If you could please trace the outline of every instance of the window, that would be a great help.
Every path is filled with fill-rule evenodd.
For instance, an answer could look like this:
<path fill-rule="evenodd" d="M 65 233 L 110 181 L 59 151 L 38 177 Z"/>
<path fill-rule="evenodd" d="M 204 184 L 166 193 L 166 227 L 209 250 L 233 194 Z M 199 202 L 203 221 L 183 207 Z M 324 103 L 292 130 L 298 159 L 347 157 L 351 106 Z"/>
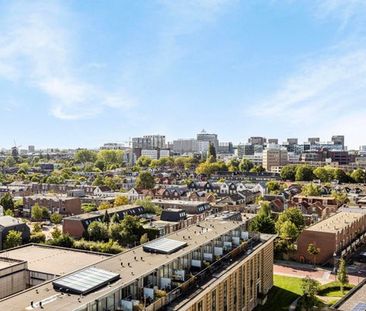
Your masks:
<path fill-rule="evenodd" d="M 212 291 L 211 296 L 212 307 L 212 311 L 216 311 L 216 289 Z"/>
<path fill-rule="evenodd" d="M 198 302 L 197 308 L 198 306 L 197 311 L 203 311 L 203 302 L 202 300 L 199 302 Z"/>

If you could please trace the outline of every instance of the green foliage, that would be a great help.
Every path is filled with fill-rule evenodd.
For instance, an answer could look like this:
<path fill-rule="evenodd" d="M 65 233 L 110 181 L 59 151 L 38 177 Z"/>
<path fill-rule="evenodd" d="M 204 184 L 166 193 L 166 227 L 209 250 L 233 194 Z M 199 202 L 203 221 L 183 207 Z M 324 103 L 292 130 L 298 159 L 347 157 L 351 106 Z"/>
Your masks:
<path fill-rule="evenodd" d="M 87 233 L 90 240 L 97 241 L 107 241 L 108 239 L 108 226 L 104 223 L 96 221 L 94 221 L 88 226 L 87 231 Z"/>
<path fill-rule="evenodd" d="M 145 212 L 149 214 L 153 214 L 160 215 L 162 211 L 162 209 L 157 205 L 152 202 L 151 198 L 147 197 L 144 199 L 140 199 L 135 201 L 136 206 L 137 205 L 142 205 L 140 206 L 144 207 Z"/>
<path fill-rule="evenodd" d="M 155 182 L 154 178 L 150 172 L 146 171 L 145 172 L 141 172 L 138 176 L 136 180 L 136 187 L 140 189 L 150 189 L 154 188 L 155 184 Z"/>
<path fill-rule="evenodd" d="M 284 189 L 281 183 L 277 181 L 272 180 L 272 181 L 267 182 L 266 186 L 268 190 L 269 193 L 273 194 L 277 194 L 281 193 Z"/>
<path fill-rule="evenodd" d="M 10 156 L 6 158 L 4 164 L 7 167 L 14 167 L 16 164 L 16 159 L 15 161 L 14 157 Z"/>
<path fill-rule="evenodd" d="M 143 228 L 138 217 L 128 215 L 127 214 L 121 222 L 122 230 L 121 234 L 122 240 L 122 245 L 127 245 L 127 244 L 131 245 L 135 244 L 139 242 L 141 236 L 144 232 Z"/>
<path fill-rule="evenodd" d="M 136 165 L 141 168 L 145 168 L 149 167 L 152 161 L 153 160 L 149 157 L 145 156 L 140 156 L 136 162 Z"/>
<path fill-rule="evenodd" d="M 287 220 L 280 225 L 282 226 L 279 226 L 278 233 L 281 239 L 286 240 L 295 241 L 297 238 L 299 234 L 299 232 L 295 224 L 290 221 L 291 220 Z"/>
<path fill-rule="evenodd" d="M 67 234 L 61 234 L 59 237 L 48 240 L 47 243 L 48 244 L 55 246 L 70 248 L 73 246 L 74 240 Z"/>
<path fill-rule="evenodd" d="M 117 190 L 122 182 L 122 179 L 118 176 L 111 177 L 107 176 L 104 179 L 103 184 L 108 187 L 112 189 L 113 190 Z"/>
<path fill-rule="evenodd" d="M 278 233 L 280 229 L 280 228 L 283 223 L 287 221 L 291 221 L 296 227 L 299 232 L 304 228 L 305 224 L 305 219 L 301 211 L 301 210 L 295 207 L 291 207 L 293 208 L 288 208 L 281 213 L 278 218 L 276 222 L 276 228 Z"/>
<path fill-rule="evenodd" d="M 119 150 L 100 150 L 97 155 L 97 159 L 103 161 L 105 164 L 107 168 L 112 165 L 119 166 L 121 166 L 123 162 L 123 151 Z"/>
<path fill-rule="evenodd" d="M 262 165 L 255 165 L 254 167 L 250 169 L 250 172 L 253 173 L 257 173 L 257 174 L 265 172 L 265 170 Z"/>
<path fill-rule="evenodd" d="M 350 290 L 355 286 L 351 284 L 344 284 L 343 289 L 343 295 L 341 289 L 341 285 L 338 281 L 334 281 L 320 286 L 319 288 L 318 295 L 322 296 L 331 297 L 339 297 L 343 296 L 344 293 L 345 295 L 345 291 L 349 291 Z"/>
<path fill-rule="evenodd" d="M 242 159 L 240 162 L 239 166 L 239 170 L 243 172 L 249 172 L 252 168 L 253 170 L 254 166 L 253 162 L 247 159 Z"/>
<path fill-rule="evenodd" d="M 317 196 L 321 195 L 321 188 L 320 186 L 313 183 L 308 183 L 302 187 L 302 194 L 306 196 Z"/>
<path fill-rule="evenodd" d="M 22 244 L 22 233 L 18 231 L 12 230 L 10 230 L 7 234 L 4 241 L 4 248 L 7 249 L 19 246 Z"/>
<path fill-rule="evenodd" d="M 310 181 L 314 179 L 314 177 L 313 172 L 311 167 L 307 165 L 299 165 L 296 167 L 295 180 L 298 181 Z"/>
<path fill-rule="evenodd" d="M 350 200 L 349 199 L 347 193 L 343 193 L 335 191 L 332 191 L 332 197 L 336 200 L 338 205 L 342 205 L 348 203 L 349 203 Z"/>
<path fill-rule="evenodd" d="M 96 205 L 91 203 L 82 203 L 81 208 L 85 213 L 91 212 L 92 211 L 96 211 L 97 209 Z"/>
<path fill-rule="evenodd" d="M 45 243 L 46 239 L 46 237 L 44 233 L 40 232 L 35 232 L 31 234 L 30 239 L 30 243 Z"/>
<path fill-rule="evenodd" d="M 322 182 L 329 182 L 334 179 L 334 168 L 330 167 L 318 167 L 313 170 L 313 173 L 317 179 L 318 179 Z"/>
<path fill-rule="evenodd" d="M 140 240 L 140 244 L 143 244 L 148 242 L 149 240 L 147 233 L 145 233 L 141 236 Z"/>
<path fill-rule="evenodd" d="M 43 210 L 39 205 L 37 202 L 31 209 L 31 218 L 36 221 L 40 221 L 42 219 L 43 215 Z"/>
<path fill-rule="evenodd" d="M 95 161 L 94 166 L 101 171 L 104 171 L 106 168 L 106 164 L 104 160 L 99 159 Z"/>
<path fill-rule="evenodd" d="M 199 164 L 196 169 L 196 174 L 203 174 L 207 176 L 211 176 L 210 175 L 220 171 L 223 172 L 223 171 L 227 171 L 228 169 L 226 165 L 223 161 L 215 162 L 210 162 L 210 157 L 208 160 Z"/>
<path fill-rule="evenodd" d="M 366 181 L 366 174 L 364 170 L 359 168 L 357 169 L 355 169 L 351 174 L 351 178 L 357 183 L 365 183 Z"/>
<path fill-rule="evenodd" d="M 316 304 L 316 295 L 319 289 L 320 284 L 319 282 L 308 277 L 302 279 L 301 284 L 301 289 L 303 294 L 303 298 L 302 302 L 306 310 L 312 310 L 312 309 Z"/>
<path fill-rule="evenodd" d="M 74 156 L 74 159 L 76 163 L 83 163 L 81 164 L 89 163 L 93 163 L 96 161 L 97 157 L 97 155 L 95 151 L 93 151 L 85 149 L 81 149 L 76 152 Z"/>
<path fill-rule="evenodd" d="M 5 211 L 10 210 L 14 210 L 14 204 L 13 199 L 10 193 L 6 192 L 1 198 L 0 201 L 0 205 L 3 206 L 3 207 Z"/>
<path fill-rule="evenodd" d="M 120 195 L 116 197 L 114 201 L 114 206 L 121 206 L 126 205 L 130 202 L 128 202 L 128 198 L 126 196 L 122 196 Z"/>
<path fill-rule="evenodd" d="M 53 231 L 51 233 L 52 239 L 58 240 L 56 239 L 58 239 L 62 236 L 62 232 L 61 231 L 58 227 L 55 227 Z"/>
<path fill-rule="evenodd" d="M 345 286 L 348 282 L 348 278 L 346 266 L 346 262 L 342 257 L 339 261 L 339 263 L 337 275 L 337 280 L 339 281 L 341 289 L 342 294 L 344 294 L 344 284 Z"/>
<path fill-rule="evenodd" d="M 109 202 L 103 202 L 98 206 L 98 210 L 103 210 L 111 208 L 111 206 Z"/>
<path fill-rule="evenodd" d="M 263 215 L 258 215 L 251 221 L 250 226 L 250 230 L 253 231 L 262 233 L 273 234 L 275 233 L 275 224 L 271 217 Z"/>
<path fill-rule="evenodd" d="M 228 171 L 231 172 L 235 172 L 239 171 L 239 169 L 240 161 L 236 158 L 232 159 L 227 162 Z"/>
<path fill-rule="evenodd" d="M 258 215 L 263 216 L 270 217 L 271 215 L 271 203 L 268 201 L 260 201 L 260 208 L 258 212 Z"/>
<path fill-rule="evenodd" d="M 104 180 L 102 176 L 98 175 L 94 180 L 92 184 L 94 186 L 104 186 Z"/>
<path fill-rule="evenodd" d="M 209 145 L 208 154 L 208 158 L 212 157 L 215 162 L 217 157 L 216 153 L 216 149 L 214 145 L 215 144 L 210 143 Z"/>
<path fill-rule="evenodd" d="M 106 242 L 101 242 L 87 241 L 83 239 L 76 241 L 74 241 L 73 246 L 73 248 L 90 251 L 106 253 L 115 254 L 122 253 L 123 249 L 116 241 L 110 240 Z"/>
<path fill-rule="evenodd" d="M 55 224 L 59 224 L 61 223 L 63 218 L 61 214 L 57 213 L 52 213 L 50 217 L 51 222 Z"/>
<path fill-rule="evenodd" d="M 40 224 L 41 223 L 35 223 L 33 226 L 32 233 L 35 233 L 42 232 L 42 228 Z"/>
<path fill-rule="evenodd" d="M 316 264 L 316 257 L 320 252 L 320 248 L 317 248 L 315 244 L 311 243 L 308 246 L 307 251 L 309 254 L 313 256 L 313 263 L 315 267 Z"/>

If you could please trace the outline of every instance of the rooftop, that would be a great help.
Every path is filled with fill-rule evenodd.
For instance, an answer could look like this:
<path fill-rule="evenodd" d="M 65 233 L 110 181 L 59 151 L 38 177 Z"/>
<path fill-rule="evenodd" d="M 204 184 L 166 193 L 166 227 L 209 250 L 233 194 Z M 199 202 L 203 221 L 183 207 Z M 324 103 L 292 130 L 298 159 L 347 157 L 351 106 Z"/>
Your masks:
<path fill-rule="evenodd" d="M 16 225 L 22 223 L 19 220 L 11 216 L 0 216 L 0 227 L 8 227 Z"/>
<path fill-rule="evenodd" d="M 49 246 L 32 244 L 29 244 L 24 246 L 0 252 L 0 257 L 4 257 L 17 260 L 26 261 L 28 262 L 28 269 L 34 271 L 57 275 L 63 275 L 82 268 L 88 265 L 96 263 L 109 257 L 108 255 L 104 255 L 91 252 L 81 251 L 70 249 Z"/>
<path fill-rule="evenodd" d="M 190 253 L 198 247 L 207 243 L 211 240 L 215 239 L 239 227 L 243 222 L 226 221 L 216 220 L 207 220 L 200 223 L 178 231 L 166 236 L 166 238 L 187 243 L 185 247 L 170 254 L 160 254 L 148 253 L 143 250 L 143 246 L 140 246 L 91 265 L 95 268 L 105 270 L 114 273 L 120 274 L 121 279 L 113 284 L 109 285 L 109 291 L 131 283 L 135 280 L 146 275 L 177 258 Z M 44 310 L 72 310 L 96 299 L 102 295 L 100 291 L 91 293 L 81 298 L 74 295 L 66 296 L 54 290 L 51 281 L 39 286 L 34 287 L 21 293 L 7 298 L 0 301 L 0 309 L 9 310 L 23 310 L 30 307 L 30 301 L 43 301 L 43 306 Z"/>
<path fill-rule="evenodd" d="M 206 204 L 208 204 L 208 202 L 197 201 L 179 200 L 171 200 L 159 199 L 155 199 L 151 201 L 156 204 L 170 204 L 176 206 L 198 206 Z"/>
<path fill-rule="evenodd" d="M 331 233 L 335 233 L 340 231 L 348 226 L 355 221 L 361 218 L 365 215 L 364 213 L 350 212 L 346 212 L 342 211 L 338 213 L 313 225 L 305 229 L 305 230 L 310 231 L 318 231 Z"/>
<path fill-rule="evenodd" d="M 119 206 L 103 210 L 99 210 L 87 213 L 80 214 L 67 217 L 64 219 L 71 219 L 80 220 L 87 219 L 99 216 L 103 216 L 107 210 L 108 214 L 113 214 L 113 213 L 125 211 L 133 209 L 142 208 L 142 206 L 138 205 L 122 205 L 124 206 Z"/>
<path fill-rule="evenodd" d="M 342 299 L 344 301 L 337 304 L 336 310 L 348 311 L 352 311 L 361 310 L 363 309 L 356 309 L 356 305 L 357 306 L 361 303 L 366 304 L 366 283 L 364 280 L 363 283 L 356 287 L 352 290 Z"/>

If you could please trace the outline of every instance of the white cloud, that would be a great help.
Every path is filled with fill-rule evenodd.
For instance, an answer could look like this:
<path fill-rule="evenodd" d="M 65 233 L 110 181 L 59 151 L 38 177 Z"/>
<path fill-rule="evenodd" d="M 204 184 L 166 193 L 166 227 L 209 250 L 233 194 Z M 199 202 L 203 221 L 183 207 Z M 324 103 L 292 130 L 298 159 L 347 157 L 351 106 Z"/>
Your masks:
<path fill-rule="evenodd" d="M 251 113 L 270 119 L 276 119 L 281 122 L 284 127 L 288 126 L 300 132 L 305 128 L 315 130 L 320 134 L 325 133 L 331 134 L 329 130 L 339 133 L 353 133 L 352 143 L 356 144 L 356 138 L 360 138 L 360 131 L 364 132 L 366 126 L 359 123 L 360 127 L 355 128 L 353 121 L 354 116 L 366 120 L 366 49 L 359 49 L 355 51 L 338 51 L 332 54 L 308 60 L 300 65 L 300 69 L 294 73 L 272 94 L 268 96 L 262 101 L 253 106 Z"/>
<path fill-rule="evenodd" d="M 33 87 L 50 98 L 50 111 L 55 117 L 63 119 L 77 119 L 94 116 L 107 108 L 123 109 L 131 107 L 133 102 L 127 96 L 123 97 L 121 92 L 103 88 L 89 81 L 89 77 L 82 73 L 81 69 L 84 65 L 77 62 L 76 57 L 79 45 L 73 34 L 77 26 L 74 21 L 76 17 L 72 15 L 60 5 L 60 2 L 26 1 L 13 3 L 2 12 L 0 27 L 0 77 L 19 84 L 19 87 Z M 97 71 L 97 67 L 88 67 Z M 114 104 L 110 104 L 112 96 Z"/>

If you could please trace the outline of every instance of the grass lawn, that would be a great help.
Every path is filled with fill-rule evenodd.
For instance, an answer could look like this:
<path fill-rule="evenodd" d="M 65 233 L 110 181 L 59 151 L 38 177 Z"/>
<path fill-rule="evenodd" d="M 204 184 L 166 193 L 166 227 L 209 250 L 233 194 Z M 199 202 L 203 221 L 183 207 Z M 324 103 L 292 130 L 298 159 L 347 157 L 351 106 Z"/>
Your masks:
<path fill-rule="evenodd" d="M 301 284 L 301 278 L 291 277 L 278 275 L 274 275 L 274 285 L 268 295 L 267 302 L 264 306 L 258 306 L 255 311 L 279 311 L 288 310 L 290 304 L 299 297 L 300 297 L 302 293 L 300 288 Z"/>
<path fill-rule="evenodd" d="M 319 296 L 332 297 L 343 297 L 348 291 L 354 287 L 354 286 L 350 284 L 346 284 L 344 287 L 344 291 L 343 295 L 340 289 L 340 285 L 339 282 L 331 282 L 320 287 L 320 289 L 318 293 Z"/>

